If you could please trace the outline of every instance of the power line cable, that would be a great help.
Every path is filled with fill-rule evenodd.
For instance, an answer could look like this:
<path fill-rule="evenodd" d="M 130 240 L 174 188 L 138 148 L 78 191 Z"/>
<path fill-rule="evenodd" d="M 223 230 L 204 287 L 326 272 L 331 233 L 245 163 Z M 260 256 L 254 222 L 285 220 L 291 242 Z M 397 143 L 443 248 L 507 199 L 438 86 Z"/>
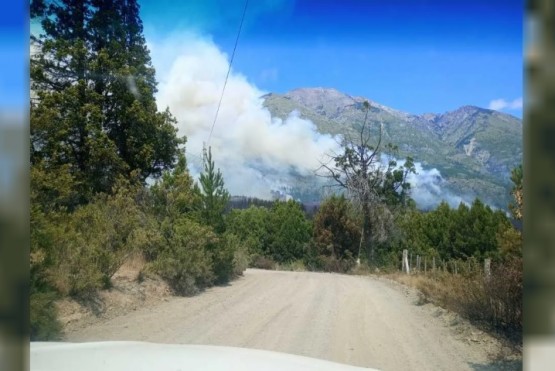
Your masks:
<path fill-rule="evenodd" d="M 208 139 L 207 146 L 208 146 L 217 120 L 220 108 L 231 69 L 235 54 L 238 43 L 239 38 L 242 28 L 246 12 L 248 6 L 249 0 L 246 0 L 241 20 L 236 39 L 229 65 L 222 91 L 219 101 L 214 119 Z"/>

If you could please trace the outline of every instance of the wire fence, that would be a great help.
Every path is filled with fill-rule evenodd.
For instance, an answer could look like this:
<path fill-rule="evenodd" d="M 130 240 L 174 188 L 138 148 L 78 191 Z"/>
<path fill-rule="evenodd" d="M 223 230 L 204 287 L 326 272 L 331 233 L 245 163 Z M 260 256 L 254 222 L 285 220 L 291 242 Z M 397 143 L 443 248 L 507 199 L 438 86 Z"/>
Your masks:
<path fill-rule="evenodd" d="M 489 276 L 491 273 L 491 259 L 479 260 L 473 257 L 466 259 L 441 259 L 436 256 L 428 256 L 419 254 L 415 254 L 406 249 L 404 249 L 399 264 L 399 270 L 408 274 L 430 274 L 438 272 L 467 275 L 472 275 L 480 273 Z"/>

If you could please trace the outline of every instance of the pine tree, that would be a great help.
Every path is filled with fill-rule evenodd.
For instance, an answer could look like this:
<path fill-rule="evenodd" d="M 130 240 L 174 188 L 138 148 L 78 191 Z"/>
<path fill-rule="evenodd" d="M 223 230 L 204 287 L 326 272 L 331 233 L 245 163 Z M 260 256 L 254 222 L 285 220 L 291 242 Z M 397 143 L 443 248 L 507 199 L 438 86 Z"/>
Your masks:
<path fill-rule="evenodd" d="M 136 176 L 138 181 L 144 182 L 148 177 L 158 177 L 164 169 L 171 168 L 175 162 L 180 141 L 176 136 L 175 121 L 168 110 L 158 113 L 154 96 L 157 84 L 142 31 L 136 0 L 61 0 L 57 1 L 35 0 L 31 3 L 31 16 L 42 23 L 42 35 L 32 35 L 32 41 L 35 51 L 31 58 L 31 86 L 33 99 L 31 106 L 31 165 L 39 164 L 48 171 L 56 171 L 65 166 L 76 180 L 76 186 L 81 197 L 78 203 L 86 203 L 96 192 L 111 192 L 118 177 L 130 178 Z"/>
<path fill-rule="evenodd" d="M 215 170 L 215 165 L 211 153 L 211 149 L 209 146 L 208 150 L 204 149 L 203 158 L 204 171 L 200 176 L 200 180 L 203 204 L 202 215 L 205 222 L 213 227 L 218 232 L 222 232 L 225 228 L 223 214 L 227 206 L 230 197 L 228 192 L 225 188 L 223 177 L 220 169 Z"/>

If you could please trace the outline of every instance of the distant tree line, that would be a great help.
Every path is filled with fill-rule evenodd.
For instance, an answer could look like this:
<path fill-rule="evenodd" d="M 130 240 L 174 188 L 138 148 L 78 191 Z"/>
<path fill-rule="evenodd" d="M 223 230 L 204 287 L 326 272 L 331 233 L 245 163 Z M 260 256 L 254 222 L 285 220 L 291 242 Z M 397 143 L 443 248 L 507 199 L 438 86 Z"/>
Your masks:
<path fill-rule="evenodd" d="M 235 209 L 245 209 L 251 206 L 258 206 L 260 207 L 271 208 L 275 202 L 270 200 L 262 199 L 256 197 L 240 196 L 231 196 L 228 205 L 228 210 Z"/>
<path fill-rule="evenodd" d="M 228 203 L 226 210 L 228 212 L 234 209 L 238 209 L 240 210 L 249 208 L 251 206 L 257 206 L 266 208 L 271 209 L 276 202 L 278 202 L 277 200 L 273 200 L 261 199 L 256 197 L 240 196 L 231 196 Z M 313 218 L 320 206 L 320 202 L 301 202 L 300 204 L 302 209 L 305 213 L 308 218 L 311 219 Z"/>

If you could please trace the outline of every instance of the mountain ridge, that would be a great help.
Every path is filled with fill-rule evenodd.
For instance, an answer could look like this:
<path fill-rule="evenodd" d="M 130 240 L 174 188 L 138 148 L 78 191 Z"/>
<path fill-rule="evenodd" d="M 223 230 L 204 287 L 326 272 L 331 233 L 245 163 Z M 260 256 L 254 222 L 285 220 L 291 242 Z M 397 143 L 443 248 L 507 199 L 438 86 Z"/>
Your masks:
<path fill-rule="evenodd" d="M 271 113 L 273 117 L 286 118 L 295 110 L 300 117 L 312 121 L 320 133 L 334 135 L 354 135 L 364 120 L 363 102 L 368 101 L 371 105 L 367 120 L 377 135 L 377 127 L 382 126 L 385 141 L 399 146 L 399 157 L 411 156 L 426 169 L 437 169 L 446 181 L 445 188 L 454 194 L 478 197 L 495 207 L 505 209 L 509 201 L 510 183 L 510 171 L 522 161 L 522 120 L 512 115 L 472 105 L 464 105 L 454 110 L 441 113 L 412 114 L 386 106 L 367 98 L 343 93 L 335 88 L 296 88 L 284 94 L 270 93 L 262 96 L 264 105 Z"/>

